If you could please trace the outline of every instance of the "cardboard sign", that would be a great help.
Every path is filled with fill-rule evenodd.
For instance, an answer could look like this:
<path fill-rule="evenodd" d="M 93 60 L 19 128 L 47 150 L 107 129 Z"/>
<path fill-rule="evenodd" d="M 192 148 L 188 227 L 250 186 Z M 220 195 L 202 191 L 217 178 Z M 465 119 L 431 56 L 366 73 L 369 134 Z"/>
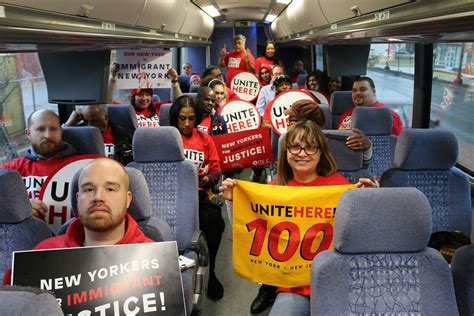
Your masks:
<path fill-rule="evenodd" d="M 117 50 L 116 56 L 117 62 L 120 66 L 116 79 L 118 89 L 151 88 L 170 88 L 171 84 L 167 72 L 171 67 L 172 61 L 172 51 L 156 50 L 126 50 Z"/>
<path fill-rule="evenodd" d="M 233 191 L 233 249 L 234 253 L 233 260 L 234 270 L 238 275 L 255 282 L 288 288 L 309 285 L 311 265 L 315 255 L 324 250 L 332 248 L 334 217 L 338 200 L 344 191 L 355 188 L 355 185 L 344 185 L 309 187 L 304 187 L 265 185 L 242 181 L 237 181 L 237 185 Z"/>
<path fill-rule="evenodd" d="M 233 165 L 236 164 L 240 165 L 244 168 L 263 166 L 272 164 L 273 160 L 271 143 L 270 130 L 269 128 L 260 128 L 256 130 L 246 131 L 230 134 L 225 134 L 217 135 L 212 137 L 217 151 L 219 155 L 220 164 L 222 172 L 230 171 Z"/>
<path fill-rule="evenodd" d="M 310 100 L 316 102 L 313 96 L 309 93 L 305 91 L 297 90 L 288 90 L 290 91 L 285 91 L 279 94 L 275 99 L 270 110 L 270 115 L 272 127 L 277 134 L 280 135 L 286 132 L 288 124 L 288 116 L 284 114 L 284 111 L 292 105 L 295 101 L 302 100 Z"/>
<path fill-rule="evenodd" d="M 12 283 L 15 285 L 36 287 L 53 292 L 65 315 L 91 316 L 96 315 L 186 315 L 176 242 L 167 242 L 121 245 L 98 247 L 89 247 L 13 252 Z"/>
<path fill-rule="evenodd" d="M 229 133 L 233 133 L 238 132 L 257 129 L 261 123 L 261 118 L 259 113 L 255 106 L 251 103 L 246 101 L 240 100 L 236 100 L 228 103 L 224 106 L 222 110 L 221 115 L 226 122 Z"/>
<path fill-rule="evenodd" d="M 70 192 L 71 182 L 76 172 L 87 165 L 88 163 L 97 158 L 103 158 L 103 156 L 97 155 L 81 155 L 73 158 L 58 166 L 46 180 L 41 189 L 39 199 L 45 203 L 48 207 L 48 212 L 46 215 L 46 222 L 53 232 L 57 232 L 60 227 L 68 220 L 74 217 L 70 200 Z"/>
<path fill-rule="evenodd" d="M 231 85 L 231 89 L 241 100 L 250 101 L 254 101 L 258 96 L 261 87 L 258 78 L 253 74 L 249 72 L 241 72 L 235 76 L 232 80 Z"/>
<path fill-rule="evenodd" d="M 327 96 L 322 92 L 317 90 L 306 90 L 309 92 L 313 95 L 316 100 L 316 103 L 320 104 L 322 106 L 329 107 L 329 100 Z"/>

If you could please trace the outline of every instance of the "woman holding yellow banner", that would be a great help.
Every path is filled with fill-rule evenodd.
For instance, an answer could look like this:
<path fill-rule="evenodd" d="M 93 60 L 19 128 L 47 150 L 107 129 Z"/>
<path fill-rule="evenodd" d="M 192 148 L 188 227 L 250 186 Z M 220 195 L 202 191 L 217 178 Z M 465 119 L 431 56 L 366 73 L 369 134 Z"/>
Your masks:
<path fill-rule="evenodd" d="M 277 179 L 272 184 L 287 186 L 324 186 L 349 184 L 348 180 L 343 176 L 337 173 L 336 163 L 330 151 L 324 135 L 318 125 L 311 121 L 298 121 L 290 127 L 282 143 L 279 154 L 278 161 Z M 276 297 L 275 303 L 269 315 L 310 315 L 310 287 L 308 283 L 301 286 L 293 288 L 277 288 L 263 284 L 256 299 L 252 302 L 251 313 L 259 313 L 266 309 Z M 226 179 L 219 188 L 221 197 L 229 201 L 233 201 L 233 189 L 238 183 L 232 179 Z M 375 183 L 368 179 L 360 178 L 357 187 L 376 187 Z M 231 213 L 231 207 L 228 208 Z"/>

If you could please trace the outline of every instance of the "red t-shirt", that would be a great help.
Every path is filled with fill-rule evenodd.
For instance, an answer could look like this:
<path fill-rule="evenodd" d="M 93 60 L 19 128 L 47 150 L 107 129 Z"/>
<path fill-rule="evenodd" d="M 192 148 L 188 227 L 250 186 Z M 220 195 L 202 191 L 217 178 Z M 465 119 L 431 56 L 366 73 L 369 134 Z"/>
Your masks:
<path fill-rule="evenodd" d="M 209 166 L 208 172 L 221 173 L 219 158 L 216 148 L 211 136 L 206 133 L 194 128 L 191 137 L 187 137 L 181 134 L 182 138 L 184 147 L 184 151 L 186 159 L 192 162 L 196 165 L 197 169 L 204 168 L 205 166 Z"/>
<path fill-rule="evenodd" d="M 354 111 L 355 107 L 352 108 L 346 111 L 341 115 L 337 124 L 337 129 L 351 129 L 352 127 L 352 112 Z M 401 120 L 399 116 L 396 112 L 391 109 L 390 109 L 392 116 L 392 132 L 390 132 L 394 135 L 399 136 L 403 129 L 403 125 Z M 377 102 L 371 105 L 369 106 L 371 107 L 387 107 L 386 105 L 380 102 Z"/>
<path fill-rule="evenodd" d="M 346 185 L 350 183 L 345 177 L 337 173 L 327 176 L 319 176 L 311 182 L 307 183 L 302 183 L 298 182 L 294 179 L 289 180 L 287 184 L 289 186 L 319 186 L 342 185 Z M 276 290 L 279 292 L 288 292 L 295 293 L 308 296 L 310 295 L 310 287 L 309 285 L 303 286 L 291 288 L 284 288 L 280 287 Z"/>
<path fill-rule="evenodd" d="M 210 115 L 205 115 L 203 118 L 202 122 L 197 126 L 197 129 L 210 135 L 211 135 L 212 131 L 211 124 L 212 123 Z"/>
<path fill-rule="evenodd" d="M 12 169 L 18 171 L 24 182 L 30 199 L 38 199 L 43 184 L 49 175 L 60 165 L 68 160 L 73 159 L 76 155 L 68 156 L 46 160 L 39 160 L 35 161 L 27 158 L 18 158 L 10 162 L 0 165 L 0 168 Z"/>
<path fill-rule="evenodd" d="M 158 127 L 159 125 L 159 110 L 162 104 L 167 103 L 171 103 L 171 100 L 167 100 L 163 102 L 153 102 L 153 106 L 155 110 L 155 113 L 152 117 L 151 112 L 147 107 L 146 109 L 142 111 L 137 111 L 135 108 L 138 123 L 138 127 Z"/>
<path fill-rule="evenodd" d="M 262 56 L 260 57 L 258 57 L 255 61 L 255 68 L 257 73 L 259 73 L 260 69 L 262 66 L 266 66 L 271 70 L 275 64 L 276 63 L 272 60 L 268 60 L 266 57 Z"/>
<path fill-rule="evenodd" d="M 84 242 L 85 236 L 84 228 L 79 219 L 77 219 L 71 223 L 66 232 L 66 234 L 49 238 L 39 243 L 34 249 L 35 250 L 49 249 L 66 248 L 73 248 L 82 247 Z M 139 227 L 135 220 L 128 214 L 126 216 L 125 233 L 121 240 L 114 244 L 116 245 L 144 243 L 153 243 L 154 241 L 146 237 Z M 11 278 L 11 267 L 5 274 L 3 280 L 4 285 L 10 284 Z"/>
<path fill-rule="evenodd" d="M 227 68 L 226 76 L 227 82 L 226 80 L 227 84 L 230 88 L 233 77 L 234 78 L 238 74 L 245 71 L 248 71 L 243 52 L 237 53 L 234 51 L 232 51 L 224 57 L 224 62 Z M 251 53 L 249 55 L 250 62 L 253 66 L 255 64 L 255 60 Z"/>
<path fill-rule="evenodd" d="M 265 108 L 265 110 L 263 118 L 265 120 L 269 120 L 267 121 L 271 122 L 271 109 L 274 102 L 276 98 L 276 96 L 274 99 L 269 102 Z"/>
<path fill-rule="evenodd" d="M 105 148 L 105 156 L 110 157 L 112 158 L 114 155 L 115 149 L 114 151 L 115 141 L 115 136 L 111 127 L 109 126 L 107 130 L 103 132 L 101 132 L 102 135 Z"/>

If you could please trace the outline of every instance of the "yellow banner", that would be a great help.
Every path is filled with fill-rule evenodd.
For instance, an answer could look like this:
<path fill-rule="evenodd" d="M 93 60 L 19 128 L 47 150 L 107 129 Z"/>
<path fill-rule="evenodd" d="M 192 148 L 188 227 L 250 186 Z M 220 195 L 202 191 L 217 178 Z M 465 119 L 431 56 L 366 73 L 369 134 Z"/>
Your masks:
<path fill-rule="evenodd" d="M 306 285 L 310 285 L 310 273 L 312 260 L 316 254 L 323 250 L 332 249 L 334 216 L 338 200 L 344 191 L 355 188 L 355 185 L 347 185 L 308 187 L 283 186 L 265 185 L 242 181 L 237 181 L 237 185 L 233 191 L 233 258 L 234 270 L 238 275 L 251 281 L 288 288 Z"/>

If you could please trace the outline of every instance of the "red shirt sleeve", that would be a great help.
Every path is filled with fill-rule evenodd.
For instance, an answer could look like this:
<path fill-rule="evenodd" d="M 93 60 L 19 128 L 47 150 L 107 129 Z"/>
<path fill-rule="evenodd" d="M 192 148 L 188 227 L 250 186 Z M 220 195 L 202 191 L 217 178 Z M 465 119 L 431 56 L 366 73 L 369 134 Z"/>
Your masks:
<path fill-rule="evenodd" d="M 398 136 L 399 136 L 403 129 L 403 125 L 401 120 L 399 116 L 396 112 L 392 110 L 392 134 Z"/>
<path fill-rule="evenodd" d="M 349 110 L 348 110 L 342 113 L 341 116 L 340 116 L 336 126 L 336 129 L 339 129 L 340 126 L 343 121 L 347 116 L 351 114 L 352 109 L 351 109 Z"/>

